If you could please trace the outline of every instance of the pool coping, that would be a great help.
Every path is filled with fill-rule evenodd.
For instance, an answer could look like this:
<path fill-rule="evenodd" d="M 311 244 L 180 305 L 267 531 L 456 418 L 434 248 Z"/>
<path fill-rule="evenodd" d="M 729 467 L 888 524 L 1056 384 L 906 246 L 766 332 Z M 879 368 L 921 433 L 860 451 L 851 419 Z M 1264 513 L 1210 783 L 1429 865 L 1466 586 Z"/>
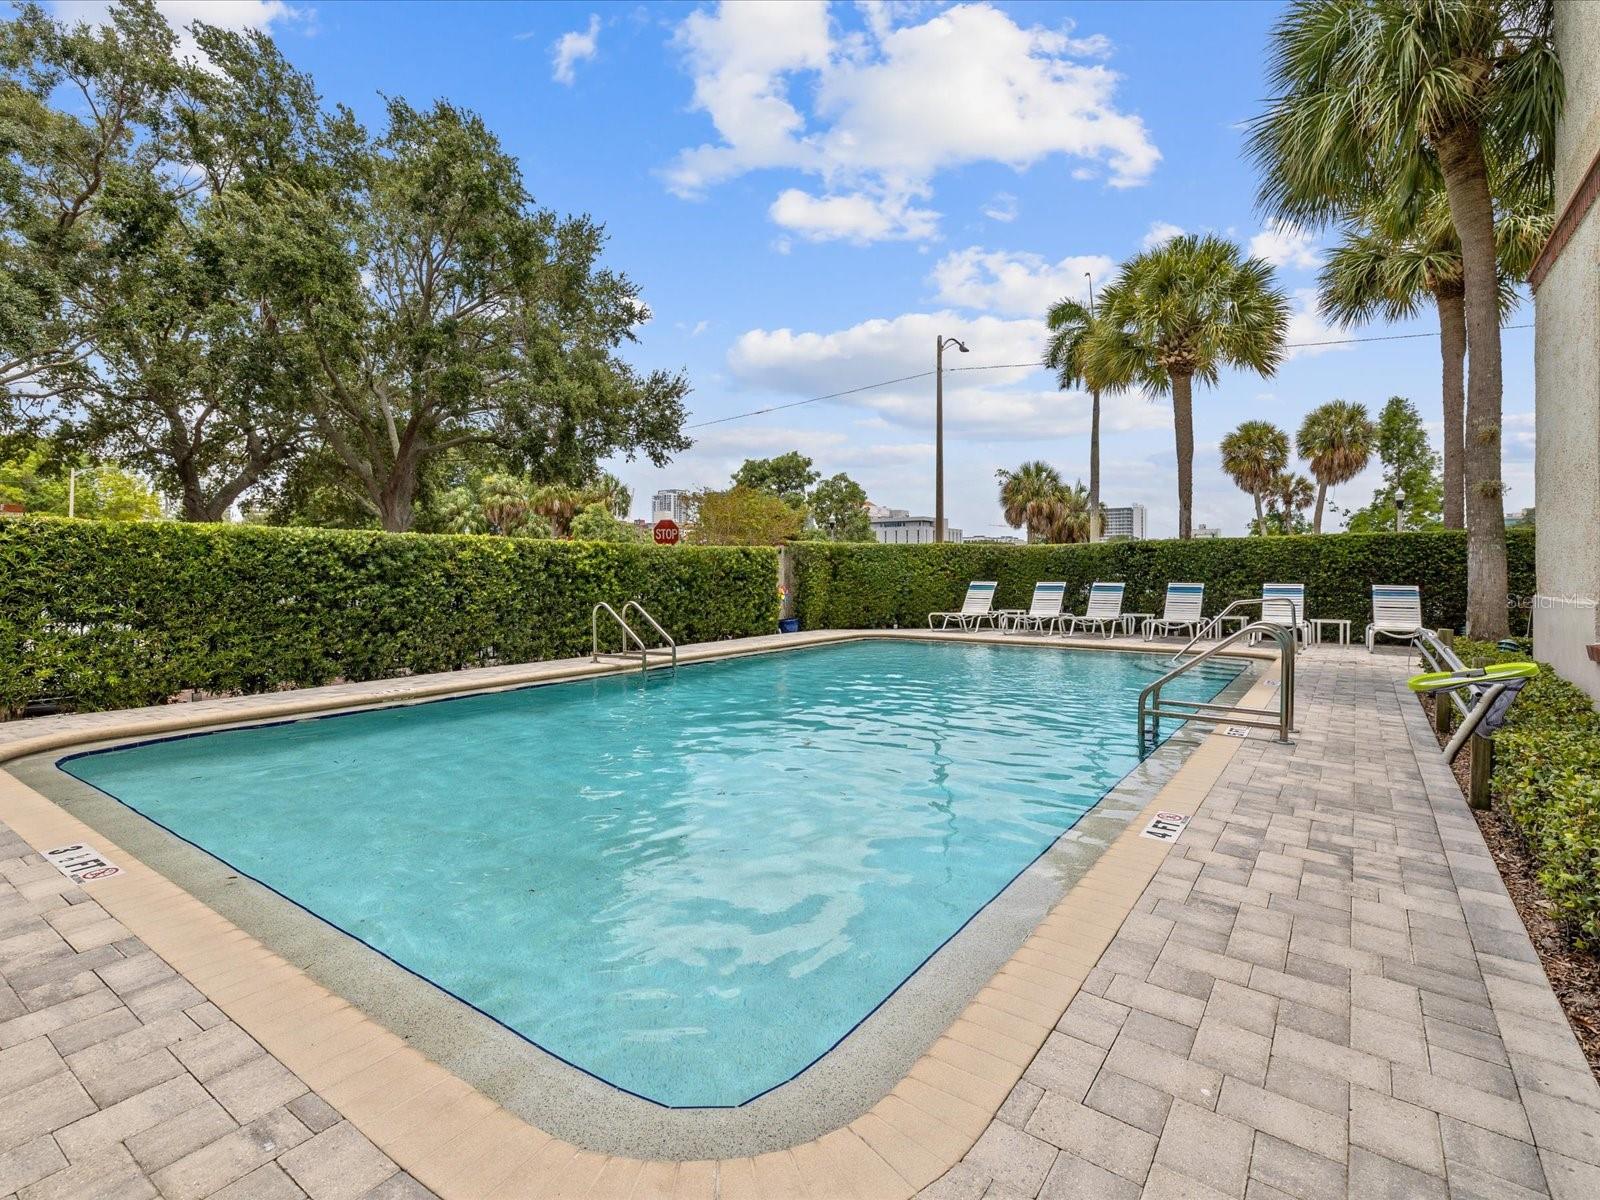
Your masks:
<path fill-rule="evenodd" d="M 780 1150 L 851 1123 L 899 1082 L 929 1044 L 948 1028 L 1113 839 L 1176 771 L 1201 736 L 1195 729 L 1169 727 L 1170 737 L 1127 771 L 833 1043 L 803 1068 L 742 1104 L 707 1107 L 667 1106 L 631 1093 L 554 1052 L 429 976 L 408 967 L 365 940 L 81 778 L 66 764 L 112 749 L 208 736 L 211 728 L 148 738 L 113 740 L 11 760 L 10 773 L 185 890 L 509 1111 L 551 1133 L 597 1153 L 678 1160 L 740 1156 Z M 1215 699 L 1225 703 L 1243 694 L 1255 677 L 1248 668 L 1225 684 Z M 787 654 L 821 653 L 859 641 L 794 647 Z M 727 655 L 684 668 L 691 671 L 746 658 Z M 483 694 L 468 692 L 415 702 L 423 706 Z M 220 729 L 267 729 L 287 723 L 283 719 Z M 1029 656 L 1040 647 L 1010 645 L 1002 651 Z M 581 680 L 528 685 L 521 689 L 582 684 Z M 310 714 L 298 720 L 336 719 L 339 714 Z M 362 862 L 360 845 L 351 845 L 352 860 Z"/>
<path fill-rule="evenodd" d="M 1166 853 L 1167 844 L 1138 837 L 1145 818 L 1164 809 L 1192 812 L 1237 748 L 1239 740 L 1214 733 L 1203 736 L 1171 778 L 1055 904 L 971 1003 L 885 1096 L 854 1121 L 801 1145 L 747 1157 L 682 1164 L 595 1153 L 553 1136 L 503 1108 L 125 850 L 10 775 L 0 771 L 0 816 L 38 848 L 90 839 L 124 867 L 124 876 L 85 884 L 91 895 L 419 1180 L 446 1198 L 537 1195 L 597 1185 L 589 1194 L 622 1194 L 665 1171 L 685 1195 L 738 1194 L 782 1194 L 801 1177 L 850 1179 L 858 1193 L 907 1196 L 960 1160 L 1033 1058 Z M 59 719 L 40 736 L 0 741 L 0 761 L 94 741 L 220 726 L 453 693 L 482 691 L 638 668 L 567 662 L 368 684 L 207 702 L 171 709 Z M 902 631 L 831 631 L 684 648 L 686 662 L 877 636 L 1062 647 L 1061 639 Z M 1170 647 L 1083 640 L 1070 648 L 1170 652 Z M 1265 700 L 1270 672 L 1251 684 L 1245 703 Z"/>

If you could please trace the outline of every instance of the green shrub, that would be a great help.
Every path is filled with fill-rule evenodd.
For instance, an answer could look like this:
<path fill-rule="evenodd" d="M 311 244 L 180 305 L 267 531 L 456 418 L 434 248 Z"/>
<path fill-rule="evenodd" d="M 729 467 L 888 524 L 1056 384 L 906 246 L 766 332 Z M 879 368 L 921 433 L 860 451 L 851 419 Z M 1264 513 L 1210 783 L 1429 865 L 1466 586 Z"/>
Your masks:
<path fill-rule="evenodd" d="M 592 605 L 638 598 L 681 643 L 771 632 L 777 617 L 775 551 L 765 548 L 660 547 L 458 535 L 427 535 L 167 523 L 108 523 L 40 518 L 0 518 L 0 715 L 41 697 L 68 697 L 82 710 L 158 703 L 187 688 L 226 694 L 571 656 L 588 651 Z"/>
<path fill-rule="evenodd" d="M 1559 919 L 1565 923 L 1580 946 L 1600 948 L 1600 716 L 1587 694 L 1543 664 L 1540 675 L 1523 687 L 1503 729 L 1494 738 L 1493 794 L 1521 830 L 1537 863 L 1538 878 Z M 1526 660 L 1524 653 L 1499 651 L 1493 644 L 1458 640 L 1457 654 L 1470 664 Z"/>
<path fill-rule="evenodd" d="M 1054 579 L 1068 583 L 1068 609 L 1080 611 L 1092 581 L 1124 581 L 1126 611 L 1160 612 L 1168 582 L 1195 581 L 1206 583 L 1206 613 L 1216 613 L 1232 600 L 1259 596 L 1263 582 L 1304 582 L 1310 616 L 1349 619 L 1357 636 L 1370 619 L 1370 586 L 1375 583 L 1420 584 L 1425 619 L 1432 628 L 1458 628 L 1465 620 L 1466 538 L 1460 530 L 1429 533 L 1361 534 L 1259 538 L 1141 541 L 1055 546 L 1013 546 L 989 544 L 897 545 L 807 542 L 789 547 L 795 557 L 796 611 L 805 629 L 924 626 L 928 612 L 959 608 L 967 583 L 976 578 L 998 581 L 996 607 L 1026 608 L 1035 582 Z M 1508 537 L 1513 629 L 1526 629 L 1527 600 L 1534 594 L 1533 531 L 1513 531 Z"/>

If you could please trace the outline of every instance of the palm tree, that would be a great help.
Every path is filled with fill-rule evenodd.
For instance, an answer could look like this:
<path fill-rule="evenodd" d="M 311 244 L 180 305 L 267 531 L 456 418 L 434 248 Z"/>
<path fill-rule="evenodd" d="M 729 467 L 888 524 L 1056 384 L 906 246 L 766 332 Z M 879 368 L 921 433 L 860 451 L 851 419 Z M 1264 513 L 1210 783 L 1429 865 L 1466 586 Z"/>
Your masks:
<path fill-rule="evenodd" d="M 1050 540 L 1046 535 L 1059 519 L 1065 485 L 1058 471 L 1042 460 L 1024 462 L 1016 471 L 1000 470 L 995 473 L 1000 482 L 999 497 L 1005 520 L 1013 528 L 1025 527 L 1028 543 Z"/>
<path fill-rule="evenodd" d="M 1460 246 L 1468 357 L 1464 466 L 1468 541 L 1468 627 L 1476 637 L 1493 639 L 1508 633 L 1506 560 L 1500 455 L 1502 380 L 1492 163 L 1522 187 L 1543 192 L 1550 185 L 1555 127 L 1562 105 L 1561 69 L 1551 40 L 1551 0 L 1296 0 L 1274 31 L 1273 99 L 1251 132 L 1251 152 L 1263 169 L 1261 197 L 1266 207 L 1285 218 L 1314 223 L 1344 218 L 1389 189 L 1412 214 L 1441 181 Z"/>
<path fill-rule="evenodd" d="M 533 491 L 529 501 L 529 507 L 550 522 L 553 538 L 563 539 L 568 538 L 572 519 L 580 511 L 595 500 L 590 491 L 560 483 L 544 484 Z"/>
<path fill-rule="evenodd" d="M 1443 516 L 1445 528 L 1464 528 L 1464 439 L 1466 330 L 1460 247 L 1442 188 L 1433 189 L 1414 214 L 1406 212 L 1392 190 L 1366 204 L 1344 224 L 1343 237 L 1329 253 L 1319 279 L 1321 309 L 1343 325 L 1361 323 L 1378 316 L 1393 322 L 1414 316 L 1426 297 L 1438 311 L 1442 368 L 1443 460 L 1444 487 Z M 1515 308 L 1520 297 L 1516 284 L 1526 279 L 1554 224 L 1547 197 L 1525 192 L 1508 196 L 1509 180 L 1495 189 L 1503 208 L 1496 227 L 1500 314 L 1503 321 Z"/>
<path fill-rule="evenodd" d="M 632 490 L 611 472 L 600 472 L 588 489 L 591 504 L 602 504 L 616 519 L 625 520 L 630 516 L 632 502 Z"/>
<path fill-rule="evenodd" d="M 1320 535 L 1327 489 L 1351 480 L 1365 468 L 1371 456 L 1376 430 L 1363 405 L 1334 399 L 1314 409 L 1305 418 L 1298 432 L 1296 441 L 1299 455 L 1307 460 L 1317 485 L 1312 531 Z"/>
<path fill-rule="evenodd" d="M 1091 399 L 1091 418 L 1088 492 L 1086 501 L 1091 523 L 1090 541 L 1095 540 L 1100 533 L 1100 404 L 1102 391 L 1117 390 L 1117 382 L 1100 373 L 1101 363 L 1093 352 L 1093 342 L 1096 336 L 1104 336 L 1105 330 L 1094 309 L 1064 297 L 1049 308 L 1046 319 L 1051 335 L 1045 355 L 1045 365 L 1056 371 L 1061 389 L 1083 386 L 1089 390 Z"/>
<path fill-rule="evenodd" d="M 490 474 L 483 477 L 478 486 L 479 501 L 483 518 L 490 532 L 503 535 L 513 535 L 524 525 L 534 507 L 525 480 L 514 475 Z"/>
<path fill-rule="evenodd" d="M 1055 506 L 1050 513 L 1043 540 L 1053 544 L 1066 544 L 1085 543 L 1091 541 L 1091 512 L 1086 486 L 1080 480 L 1071 486 L 1063 486 L 1058 494 Z"/>
<path fill-rule="evenodd" d="M 1259 258 L 1245 258 L 1235 244 L 1210 234 L 1179 236 L 1124 263 L 1101 297 L 1100 316 L 1108 327 L 1089 341 L 1087 356 L 1097 377 L 1119 387 L 1139 382 L 1149 394 L 1172 394 L 1178 477 L 1179 538 L 1191 537 L 1193 450 L 1192 381 L 1215 383 L 1223 366 L 1246 368 L 1270 376 L 1281 360 L 1288 317 L 1288 299 L 1275 284 L 1271 266 Z"/>
<path fill-rule="evenodd" d="M 1299 514 L 1313 502 L 1312 482 L 1303 475 L 1284 470 L 1275 476 L 1269 487 L 1268 522 L 1276 524 L 1280 533 L 1291 534 L 1298 532 L 1301 521 Z"/>
<path fill-rule="evenodd" d="M 1244 422 L 1220 442 L 1221 466 L 1239 488 L 1252 496 L 1255 504 L 1255 528 L 1259 533 L 1265 530 L 1263 501 L 1276 476 L 1287 466 L 1289 455 L 1289 438 L 1283 430 L 1268 421 L 1253 420 Z"/>

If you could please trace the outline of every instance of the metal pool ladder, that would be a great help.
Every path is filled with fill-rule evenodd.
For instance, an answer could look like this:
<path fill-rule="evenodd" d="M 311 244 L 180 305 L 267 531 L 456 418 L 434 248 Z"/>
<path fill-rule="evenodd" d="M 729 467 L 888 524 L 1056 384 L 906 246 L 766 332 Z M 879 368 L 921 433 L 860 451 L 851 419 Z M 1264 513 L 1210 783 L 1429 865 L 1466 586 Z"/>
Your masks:
<path fill-rule="evenodd" d="M 675 641 L 649 612 L 636 600 L 629 600 L 624 604 L 620 613 L 606 602 L 597 603 L 591 612 L 592 662 L 599 662 L 603 656 L 598 647 L 598 626 L 601 613 L 606 613 L 623 633 L 623 645 L 619 655 L 632 656 L 630 645 L 638 650 L 641 671 L 648 669 L 650 653 L 670 652 L 670 665 L 675 672 L 677 664 L 677 649 Z M 630 610 L 637 613 L 664 642 L 664 646 L 649 648 L 626 618 Z"/>
<path fill-rule="evenodd" d="M 1298 637 L 1294 630 L 1274 622 L 1257 620 L 1228 635 L 1201 653 L 1182 662 L 1143 689 L 1139 697 L 1139 734 L 1141 747 L 1159 738 L 1159 721 L 1163 717 L 1277 730 L 1279 742 L 1287 743 L 1294 728 L 1295 657 Z M 1280 678 L 1277 710 L 1252 708 L 1236 704 L 1222 704 L 1161 697 L 1164 686 L 1234 643 L 1253 634 L 1270 637 L 1277 643 L 1280 653 Z"/>

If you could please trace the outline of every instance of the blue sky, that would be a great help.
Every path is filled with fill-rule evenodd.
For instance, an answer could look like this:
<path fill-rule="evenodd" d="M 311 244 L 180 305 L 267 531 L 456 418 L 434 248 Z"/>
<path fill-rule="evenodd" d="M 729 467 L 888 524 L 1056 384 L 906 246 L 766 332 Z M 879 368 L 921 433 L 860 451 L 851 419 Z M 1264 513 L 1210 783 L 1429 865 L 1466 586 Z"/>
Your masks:
<path fill-rule="evenodd" d="M 1341 332 L 1318 316 L 1313 289 L 1320 236 L 1276 228 L 1255 209 L 1255 173 L 1241 154 L 1242 123 L 1260 111 L 1273 4 L 853 3 L 640 4 L 302 3 L 174 0 L 168 15 L 266 27 L 325 94 L 378 125 L 382 94 L 449 99 L 479 111 L 517 157 L 540 204 L 595 215 L 611 232 L 609 261 L 639 281 L 653 314 L 631 356 L 643 367 L 685 368 L 693 385 L 690 425 L 930 369 L 937 332 L 966 339 L 962 367 L 1034 361 L 1042 349 L 1042 307 L 1173 229 L 1221 231 L 1273 260 L 1295 303 L 1291 342 L 1434 331 L 1431 319 Z M 826 473 L 849 472 L 880 504 L 932 511 L 932 381 L 925 379 L 691 431 L 697 445 L 666 468 L 617 462 L 641 516 L 657 486 L 720 486 L 743 458 L 801 449 Z M 1298 349 L 1272 379 L 1233 374 L 1196 396 L 1195 520 L 1242 534 L 1252 505 L 1218 470 L 1215 443 L 1241 419 L 1268 418 L 1293 431 L 1310 407 L 1336 397 L 1378 408 L 1391 393 L 1411 396 L 1438 435 L 1438 342 L 1421 339 Z M 1002 533 L 994 471 L 1040 456 L 1070 476 L 1087 476 L 1087 397 L 1058 391 L 1046 372 L 1016 368 L 946 376 L 947 503 L 951 522 L 971 533 Z M 1170 408 L 1137 394 L 1105 400 L 1102 451 L 1104 501 L 1146 503 L 1155 536 L 1177 528 Z M 1532 330 L 1505 333 L 1507 509 L 1532 505 Z M 1336 491 L 1336 504 L 1364 503 L 1377 471 Z M 72 3 L 57 8 L 90 16 L 102 5 Z M 1526 304 L 1510 322 L 1532 321 Z"/>

